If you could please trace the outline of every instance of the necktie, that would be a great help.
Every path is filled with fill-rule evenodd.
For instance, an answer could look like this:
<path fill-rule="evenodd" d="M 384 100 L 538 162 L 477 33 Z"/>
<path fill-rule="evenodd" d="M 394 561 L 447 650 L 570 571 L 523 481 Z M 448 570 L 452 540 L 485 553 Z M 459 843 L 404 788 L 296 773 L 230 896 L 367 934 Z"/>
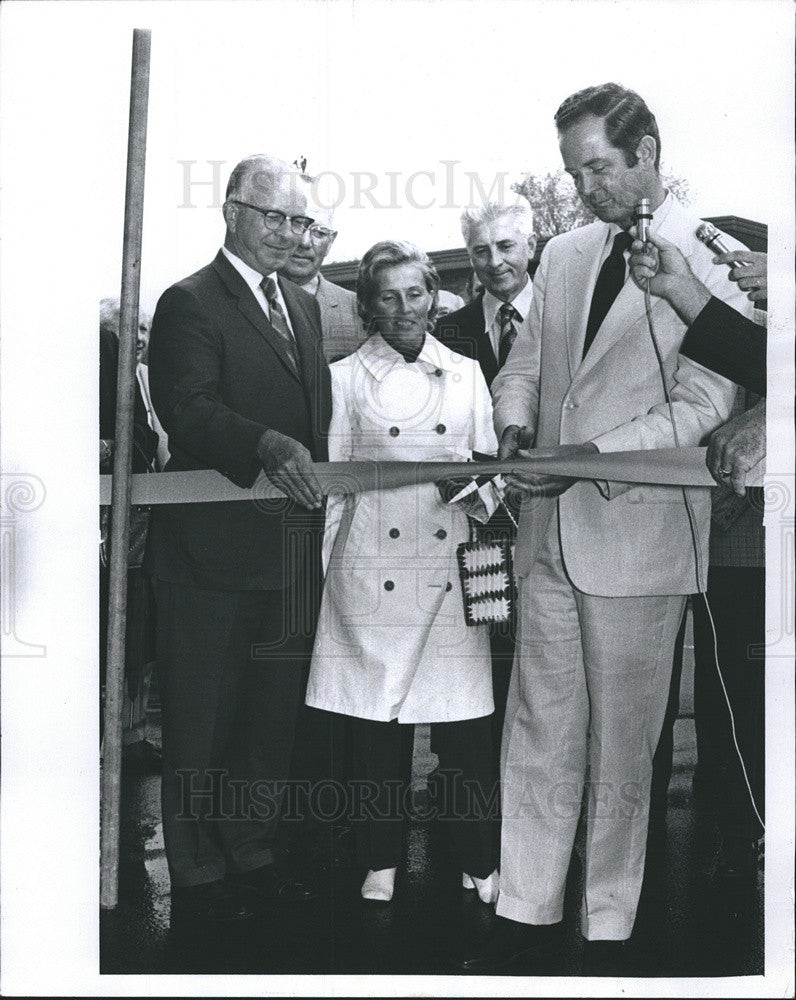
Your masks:
<path fill-rule="evenodd" d="M 516 339 L 518 332 L 515 320 L 520 320 L 520 315 L 511 303 L 505 303 L 499 308 L 500 324 L 500 331 L 498 355 L 498 369 L 502 368 Z"/>
<path fill-rule="evenodd" d="M 589 314 L 582 357 L 585 357 L 600 327 L 625 282 L 626 270 L 624 252 L 629 249 L 632 243 L 632 238 L 628 233 L 622 232 L 615 236 L 611 252 L 602 265 L 595 286 Z"/>
<path fill-rule="evenodd" d="M 282 341 L 289 362 L 295 375 L 299 377 L 299 368 L 295 341 L 287 322 L 284 312 L 277 296 L 277 290 L 276 283 L 272 277 L 266 277 L 260 284 L 270 308 L 270 321 Z"/>

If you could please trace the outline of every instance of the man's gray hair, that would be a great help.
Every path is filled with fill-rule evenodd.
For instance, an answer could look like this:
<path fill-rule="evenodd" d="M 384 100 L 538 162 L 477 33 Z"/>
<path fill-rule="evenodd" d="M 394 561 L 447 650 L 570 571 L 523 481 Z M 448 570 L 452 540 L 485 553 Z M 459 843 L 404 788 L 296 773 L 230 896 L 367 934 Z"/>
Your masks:
<path fill-rule="evenodd" d="M 100 330 L 112 333 L 118 337 L 120 324 L 120 298 L 106 297 L 100 300 Z"/>
<path fill-rule="evenodd" d="M 468 208 L 463 211 L 461 217 L 461 230 L 465 245 L 469 247 L 474 230 L 481 225 L 495 221 L 502 218 L 510 218 L 515 224 L 518 231 L 529 238 L 534 234 L 532 208 L 527 204 L 507 205 L 495 202 L 488 202 L 482 206 L 472 209 Z"/>
<path fill-rule="evenodd" d="M 266 154 L 254 154 L 243 159 L 234 167 L 230 175 L 225 196 L 226 201 L 239 198 L 245 194 L 250 185 L 257 188 L 272 187 L 283 175 L 290 175 L 296 177 L 296 183 L 307 184 L 293 165 L 282 160 Z"/>

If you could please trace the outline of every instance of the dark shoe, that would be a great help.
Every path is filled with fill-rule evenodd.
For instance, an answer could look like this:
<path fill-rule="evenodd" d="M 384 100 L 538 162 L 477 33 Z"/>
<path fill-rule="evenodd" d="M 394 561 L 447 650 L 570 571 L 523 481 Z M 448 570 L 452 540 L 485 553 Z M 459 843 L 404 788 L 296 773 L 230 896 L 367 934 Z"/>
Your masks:
<path fill-rule="evenodd" d="M 122 766 L 124 770 L 134 774 L 147 775 L 162 774 L 162 757 L 161 750 L 146 740 L 142 740 L 124 747 L 122 753 Z"/>
<path fill-rule="evenodd" d="M 194 886 L 183 887 L 173 886 L 171 890 L 171 922 L 183 920 L 214 921 L 232 921 L 248 919 L 256 915 L 257 911 L 253 895 L 230 885 L 223 880 L 219 880 Z"/>
<path fill-rule="evenodd" d="M 522 958 L 549 958 L 558 942 L 561 924 L 545 925 L 530 925 L 498 917 L 496 921 L 479 947 L 463 957 L 459 964 L 460 971 L 482 974 L 506 968 Z"/>
<path fill-rule="evenodd" d="M 227 880 L 231 885 L 240 886 L 253 891 L 262 899 L 286 902 L 302 902 L 314 899 L 318 893 L 315 886 L 309 879 L 299 879 L 280 870 L 276 865 L 270 864 L 242 873 L 232 873 L 227 876 Z"/>
<path fill-rule="evenodd" d="M 618 976 L 627 975 L 628 961 L 628 949 L 626 941 L 604 940 L 587 941 L 584 947 L 582 971 L 583 976 Z"/>

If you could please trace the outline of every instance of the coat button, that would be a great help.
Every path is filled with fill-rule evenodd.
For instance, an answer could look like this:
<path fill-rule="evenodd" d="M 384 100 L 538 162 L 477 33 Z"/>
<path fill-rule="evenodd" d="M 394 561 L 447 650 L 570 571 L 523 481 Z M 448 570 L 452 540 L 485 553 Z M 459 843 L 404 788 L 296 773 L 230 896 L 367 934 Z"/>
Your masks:
<path fill-rule="evenodd" d="M 441 435 L 445 433 L 446 431 L 446 426 L 441 423 L 437 425 L 435 429 L 437 433 Z"/>
<path fill-rule="evenodd" d="M 384 589 L 387 591 L 391 591 L 394 589 L 395 585 L 393 581 L 389 580 L 387 580 L 384 584 Z"/>
<path fill-rule="evenodd" d="M 435 368 L 434 375 L 437 377 L 441 377 L 443 373 L 441 369 L 437 368 L 436 370 Z"/>
<path fill-rule="evenodd" d="M 447 536 L 447 532 L 444 528 L 439 528 L 435 533 L 436 537 L 441 540 L 445 539 Z"/>
<path fill-rule="evenodd" d="M 400 533 L 399 529 L 395 528 L 391 528 L 389 531 L 389 537 L 394 539 L 399 537 Z"/>
<path fill-rule="evenodd" d="M 452 589 L 452 583 L 450 582 L 449 581 L 446 585 L 446 589 L 445 587 L 446 592 L 450 592 Z"/>
<path fill-rule="evenodd" d="M 398 436 L 400 432 L 398 427 L 397 426 L 394 426 L 390 427 L 389 432 L 390 436 L 394 437 Z"/>

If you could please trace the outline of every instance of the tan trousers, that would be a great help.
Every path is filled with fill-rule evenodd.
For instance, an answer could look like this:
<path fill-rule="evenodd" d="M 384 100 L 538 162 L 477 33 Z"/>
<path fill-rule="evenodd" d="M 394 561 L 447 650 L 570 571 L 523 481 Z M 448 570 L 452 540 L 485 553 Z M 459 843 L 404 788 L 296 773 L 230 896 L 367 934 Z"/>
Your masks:
<path fill-rule="evenodd" d="M 498 915 L 523 923 L 550 924 L 562 919 L 565 884 L 588 772 L 587 831 L 581 930 L 589 940 L 625 940 L 632 932 L 643 877 L 652 761 L 667 705 L 674 644 L 685 607 L 685 596 L 598 598 L 576 590 L 567 578 L 561 556 L 557 518 L 553 516 L 544 545 L 528 577 L 520 580 L 520 626 L 504 724 L 501 766 L 503 813 Z"/>

